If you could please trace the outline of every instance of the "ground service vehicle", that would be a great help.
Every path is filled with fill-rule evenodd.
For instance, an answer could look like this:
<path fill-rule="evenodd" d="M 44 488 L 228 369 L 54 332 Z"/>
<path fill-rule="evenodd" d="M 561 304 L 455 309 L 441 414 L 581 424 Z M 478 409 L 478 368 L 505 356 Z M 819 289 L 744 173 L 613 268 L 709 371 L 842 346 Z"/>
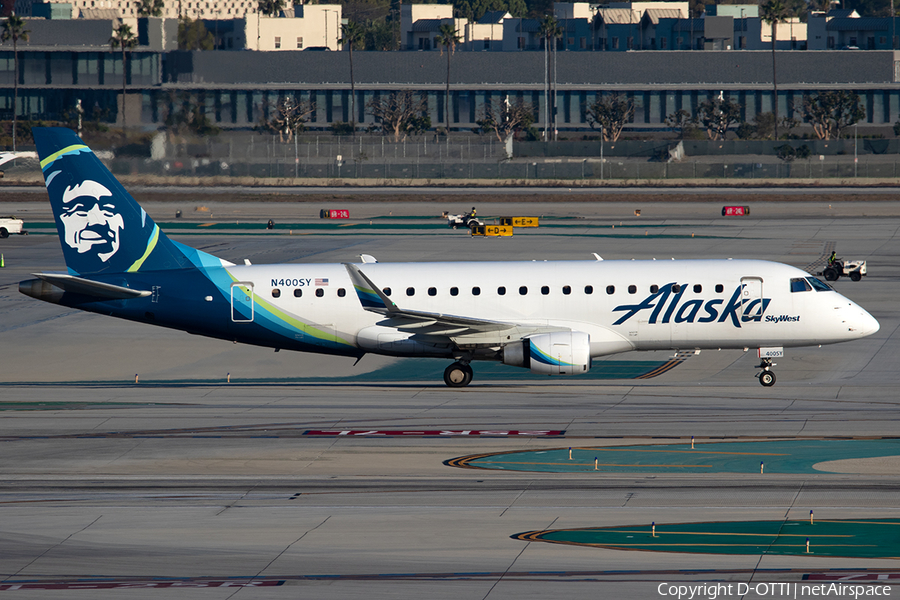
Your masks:
<path fill-rule="evenodd" d="M 22 220 L 14 217 L 0 217 L 0 238 L 6 238 L 11 234 L 27 235 L 27 232 L 23 230 L 24 223 Z"/>
<path fill-rule="evenodd" d="M 862 277 L 867 275 L 867 270 L 866 261 L 846 261 L 843 259 L 837 258 L 825 267 L 822 274 L 827 281 L 836 281 L 842 276 L 846 276 L 855 282 L 860 281 Z"/>

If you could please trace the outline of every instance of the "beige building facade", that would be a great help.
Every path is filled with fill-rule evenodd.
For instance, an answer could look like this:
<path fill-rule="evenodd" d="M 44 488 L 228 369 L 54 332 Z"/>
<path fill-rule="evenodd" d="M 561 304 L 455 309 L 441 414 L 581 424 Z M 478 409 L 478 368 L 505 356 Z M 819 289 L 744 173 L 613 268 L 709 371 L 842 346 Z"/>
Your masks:
<path fill-rule="evenodd" d="M 257 12 L 257 2 L 253 0 L 164 0 L 163 18 L 178 18 L 180 14 L 193 19 L 225 19 L 240 18 Z M 139 17 L 138 8 L 140 3 L 136 0 L 69 0 L 65 3 L 72 5 L 72 18 L 89 17 L 91 11 L 115 11 L 117 18 L 133 19 Z M 16 0 L 14 7 L 16 14 L 23 16 L 32 16 L 31 6 L 39 2 L 39 0 Z"/>
<path fill-rule="evenodd" d="M 222 34 L 220 48 L 225 49 L 271 51 L 291 51 L 315 49 L 336 51 L 341 49 L 339 42 L 341 37 L 342 7 L 337 4 L 318 4 L 312 5 L 297 6 L 286 14 L 295 16 L 276 17 L 254 14 L 249 14 L 242 18 L 233 21 L 233 32 Z"/>

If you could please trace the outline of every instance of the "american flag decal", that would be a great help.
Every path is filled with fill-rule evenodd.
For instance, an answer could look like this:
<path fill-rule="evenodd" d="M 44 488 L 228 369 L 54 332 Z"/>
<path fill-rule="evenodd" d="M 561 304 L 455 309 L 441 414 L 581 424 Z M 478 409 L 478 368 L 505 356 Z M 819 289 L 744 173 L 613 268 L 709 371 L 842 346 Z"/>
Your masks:
<path fill-rule="evenodd" d="M 328 278 L 316 278 L 315 281 L 315 286 L 328 286 L 329 282 Z"/>

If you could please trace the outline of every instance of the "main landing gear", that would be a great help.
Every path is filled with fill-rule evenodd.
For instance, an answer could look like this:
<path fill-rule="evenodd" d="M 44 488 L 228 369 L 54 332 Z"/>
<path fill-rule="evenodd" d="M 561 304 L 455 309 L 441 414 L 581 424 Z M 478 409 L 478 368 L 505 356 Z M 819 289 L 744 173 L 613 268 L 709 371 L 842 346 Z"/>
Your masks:
<path fill-rule="evenodd" d="M 775 365 L 769 358 L 761 358 L 761 363 L 756 367 L 762 369 L 757 375 L 760 384 L 766 387 L 770 387 L 774 385 L 776 378 L 775 374 L 770 368 Z"/>
<path fill-rule="evenodd" d="M 468 362 L 455 362 L 446 368 L 443 376 L 445 384 L 450 387 L 465 387 L 473 380 L 473 371 Z"/>

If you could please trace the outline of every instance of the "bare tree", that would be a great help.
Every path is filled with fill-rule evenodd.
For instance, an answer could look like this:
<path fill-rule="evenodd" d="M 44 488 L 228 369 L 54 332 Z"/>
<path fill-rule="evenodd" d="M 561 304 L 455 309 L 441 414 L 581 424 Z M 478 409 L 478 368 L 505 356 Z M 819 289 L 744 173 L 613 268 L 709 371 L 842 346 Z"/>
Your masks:
<path fill-rule="evenodd" d="M 626 124 L 633 118 L 635 107 L 634 101 L 620 95 L 611 96 L 607 95 L 600 98 L 586 107 L 586 118 L 591 128 L 600 127 L 602 136 L 605 141 L 617 141 Z"/>
<path fill-rule="evenodd" d="M 486 104 L 484 110 L 484 119 L 475 122 L 483 133 L 493 132 L 500 142 L 504 142 L 510 136 L 531 126 L 534 121 L 534 109 L 532 105 L 525 102 L 521 99 L 517 99 L 513 104 L 506 100 L 496 103 Z"/>
<path fill-rule="evenodd" d="M 188 133 L 204 136 L 218 134 L 220 130 L 209 118 L 206 114 L 203 99 L 200 95 L 189 92 L 169 92 L 164 105 L 164 122 L 168 136 L 172 140 L 178 136 Z"/>
<path fill-rule="evenodd" d="M 690 112 L 684 109 L 679 109 L 668 115 L 665 120 L 666 125 L 678 133 L 678 137 L 683 140 L 696 127 L 697 123 L 696 118 L 692 117 Z"/>
<path fill-rule="evenodd" d="M 408 135 L 418 133 L 429 129 L 431 125 L 430 119 L 425 113 L 427 106 L 425 99 L 416 97 L 411 91 L 393 92 L 386 96 L 375 96 L 366 104 L 367 112 L 373 116 L 384 135 L 393 135 L 395 141 L 399 141 Z"/>
<path fill-rule="evenodd" d="M 729 98 L 727 100 L 722 97 L 716 97 L 710 100 L 706 100 L 698 105 L 698 116 L 700 121 L 706 129 L 709 139 L 714 140 L 724 140 L 728 129 L 731 125 L 740 121 L 740 105 Z"/>
<path fill-rule="evenodd" d="M 287 142 L 291 142 L 294 136 L 303 131 L 308 118 L 315 110 L 315 104 L 308 101 L 300 101 L 290 96 L 281 97 L 272 107 L 267 101 L 260 106 L 260 122 L 257 131 L 265 132 L 278 133 L 280 141 L 284 142 L 287 136 Z"/>
<path fill-rule="evenodd" d="M 795 110 L 799 111 L 807 121 L 811 123 L 818 138 L 824 140 L 839 139 L 843 130 L 865 118 L 866 114 L 859 97 L 856 93 L 845 91 L 826 91 L 811 95 L 804 95 L 799 105 L 794 105 Z"/>

